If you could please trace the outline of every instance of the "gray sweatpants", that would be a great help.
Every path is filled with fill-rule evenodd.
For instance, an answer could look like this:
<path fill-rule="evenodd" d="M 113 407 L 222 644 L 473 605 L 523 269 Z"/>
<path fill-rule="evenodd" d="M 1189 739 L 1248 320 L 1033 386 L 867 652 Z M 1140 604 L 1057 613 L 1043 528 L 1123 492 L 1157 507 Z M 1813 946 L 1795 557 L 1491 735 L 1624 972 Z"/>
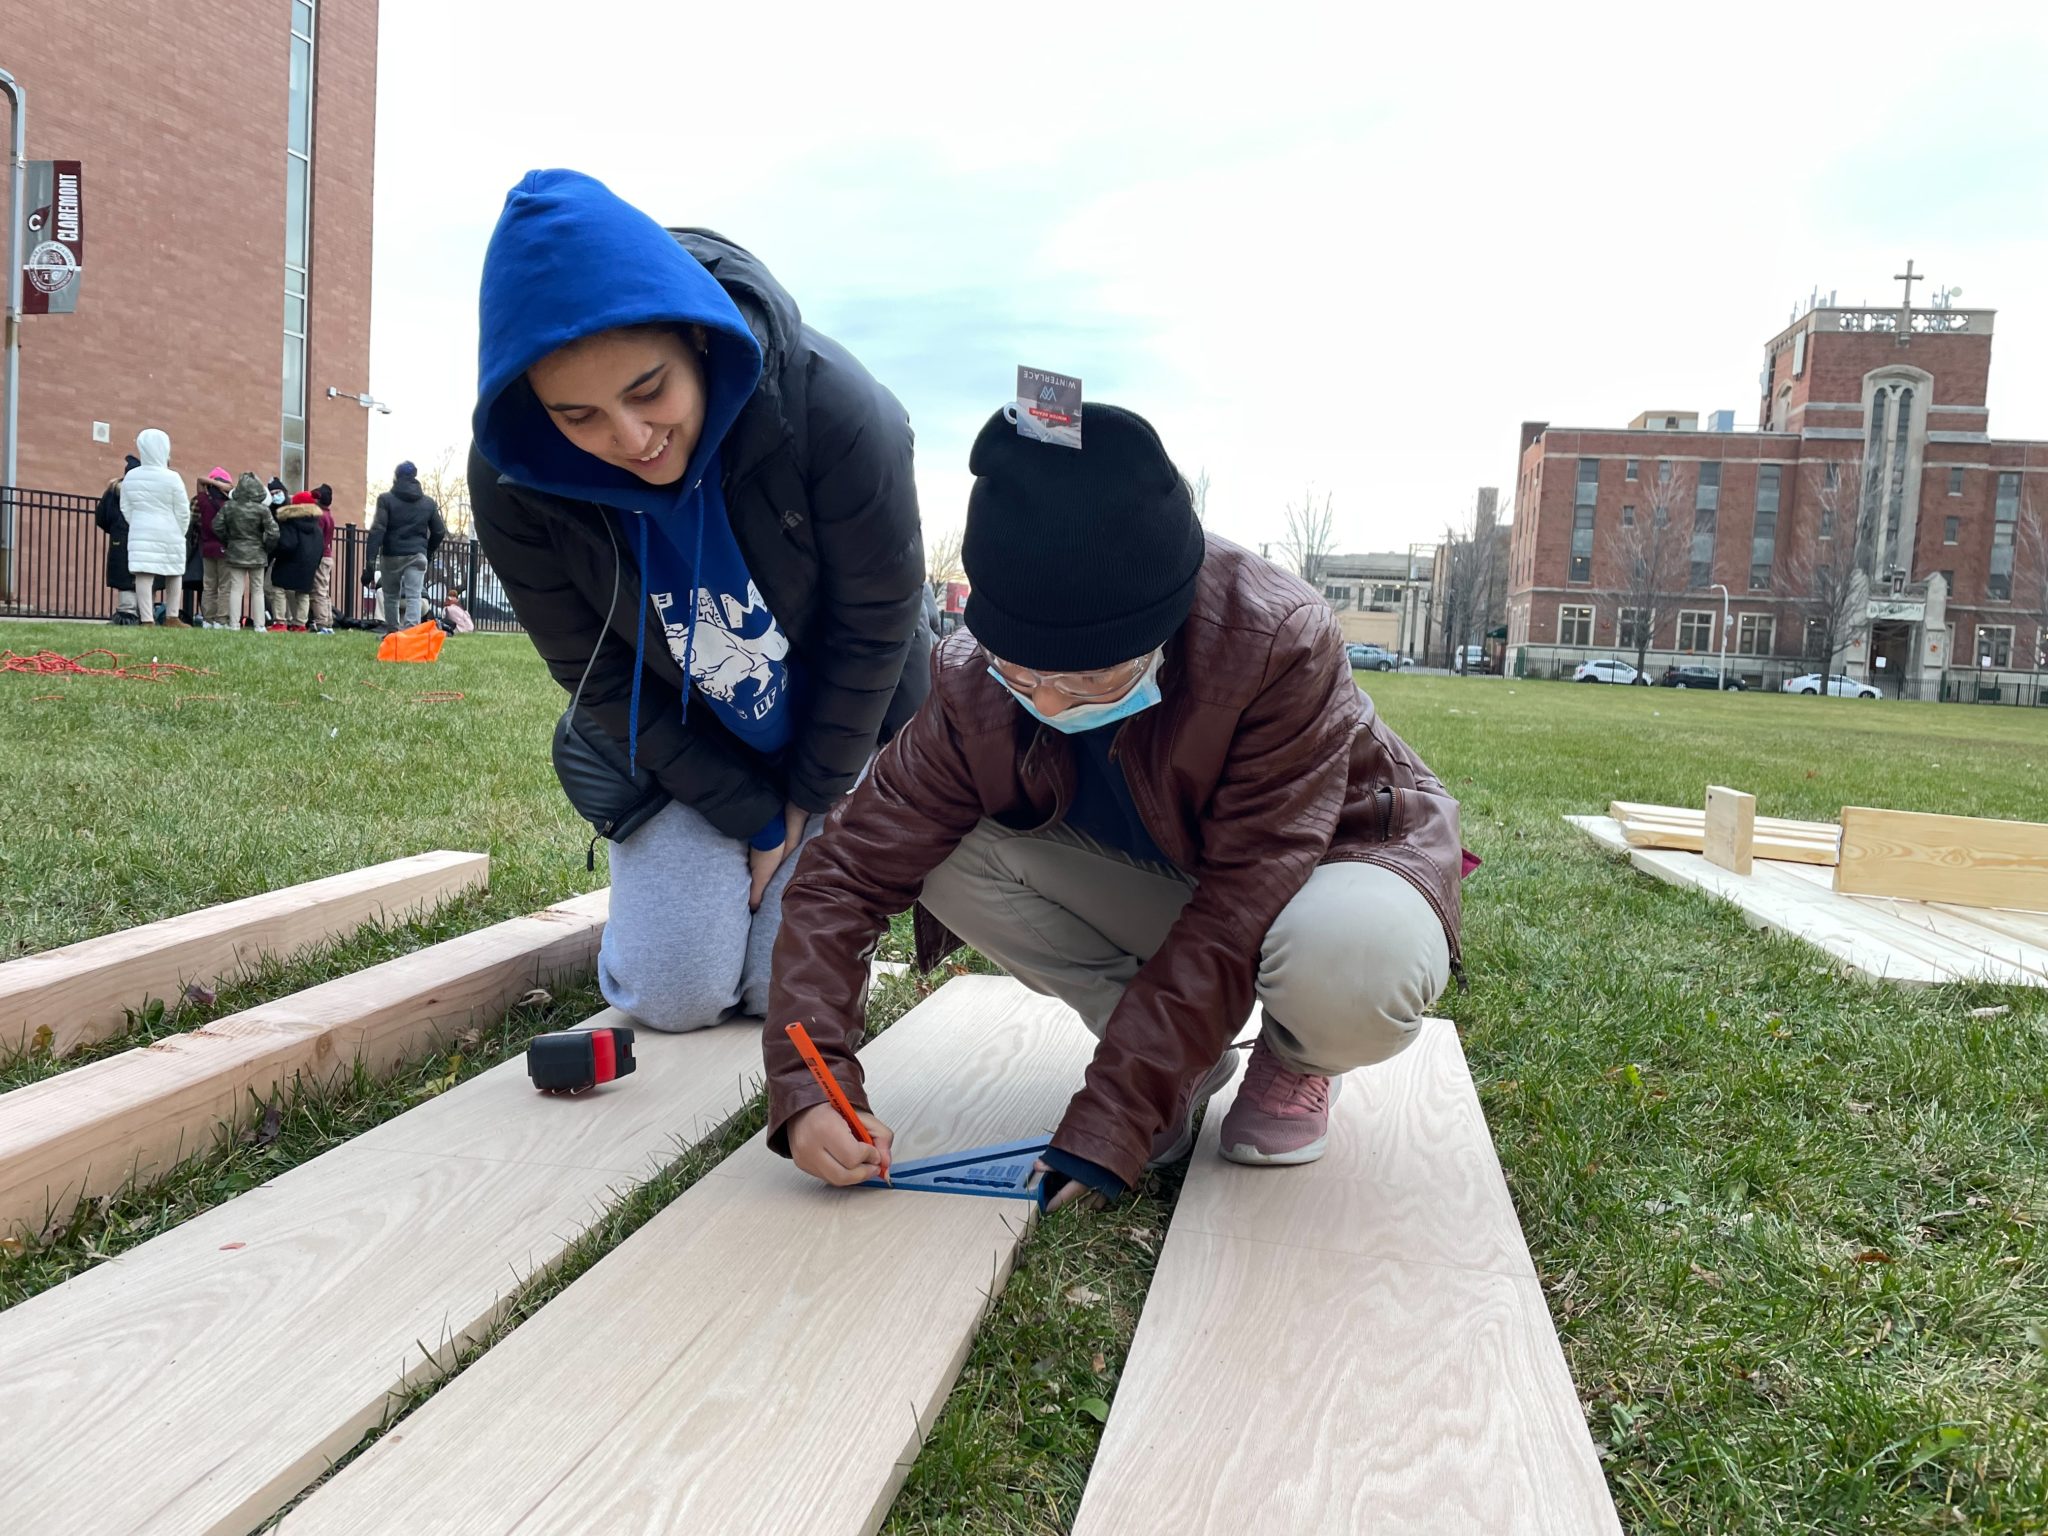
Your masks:
<path fill-rule="evenodd" d="M 379 572 L 385 628 L 393 630 L 413 627 L 422 620 L 422 596 L 428 557 L 423 553 L 406 556 L 379 555 Z"/>
<path fill-rule="evenodd" d="M 925 882 L 920 901 L 951 931 L 1033 990 L 1065 1001 L 1099 1037 L 1140 966 L 1160 949 L 1196 884 L 1172 867 L 1139 862 L 1063 826 L 1044 833 L 1015 833 L 985 820 Z M 1264 936 L 1256 984 L 1266 1044 L 1291 1071 L 1331 1076 L 1386 1060 L 1408 1046 L 1424 1013 L 1449 980 L 1450 956 L 1444 929 L 1425 899 L 1401 875 L 1358 861 L 1319 865 Z"/>
<path fill-rule="evenodd" d="M 623 842 L 610 844 L 611 906 L 599 953 L 599 983 L 605 1000 L 640 1023 L 662 1031 L 691 1031 L 741 1016 L 762 1017 L 768 1005 L 771 956 L 781 920 L 781 897 L 802 853 L 801 847 L 778 868 L 757 911 L 749 911 L 750 867 L 746 843 L 722 834 L 695 810 L 674 801 Z M 813 815 L 804 831 L 805 844 L 821 830 L 825 818 Z"/>

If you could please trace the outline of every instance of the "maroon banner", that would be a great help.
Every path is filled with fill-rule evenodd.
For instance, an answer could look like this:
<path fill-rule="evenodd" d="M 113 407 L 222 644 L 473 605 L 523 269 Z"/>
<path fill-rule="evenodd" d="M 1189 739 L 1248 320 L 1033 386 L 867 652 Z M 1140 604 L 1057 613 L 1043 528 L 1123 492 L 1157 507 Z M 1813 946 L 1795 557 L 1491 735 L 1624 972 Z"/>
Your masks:
<path fill-rule="evenodd" d="M 75 312 L 83 267 L 82 173 L 79 161 L 36 161 L 28 163 L 23 234 L 24 266 L 18 277 L 21 287 L 21 311 L 25 314 L 58 314 Z"/>

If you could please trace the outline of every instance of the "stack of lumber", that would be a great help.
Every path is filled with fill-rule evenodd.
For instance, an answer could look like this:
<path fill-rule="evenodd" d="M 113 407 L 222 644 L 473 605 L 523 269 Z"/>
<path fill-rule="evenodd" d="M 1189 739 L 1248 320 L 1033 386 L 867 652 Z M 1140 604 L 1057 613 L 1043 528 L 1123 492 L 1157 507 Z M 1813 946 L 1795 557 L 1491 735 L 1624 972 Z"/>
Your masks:
<path fill-rule="evenodd" d="M 380 1073 L 481 1019 L 495 1019 L 527 990 L 592 967 L 608 911 L 609 891 L 601 891 L 431 946 L 374 967 L 0 1094 L 0 1236 L 23 1226 L 38 1233 L 65 1216 L 82 1199 L 159 1178 L 175 1164 L 210 1147 L 223 1127 L 237 1127 L 296 1079 L 321 1080 L 349 1071 L 358 1060 Z"/>
<path fill-rule="evenodd" d="M 485 854 L 434 851 L 234 901 L 0 964 L 0 1052 L 17 1051 L 34 1044 L 56 1056 L 120 1033 L 131 1010 L 139 1011 L 150 998 L 175 1001 L 191 983 L 210 986 L 237 975 L 261 957 L 285 958 L 310 945 L 336 938 L 367 922 L 404 920 L 487 884 L 490 859 Z"/>
<path fill-rule="evenodd" d="M 1608 809 L 1629 846 L 1702 852 L 1705 846 L 1706 818 L 1705 810 L 1617 800 Z M 1753 854 L 1758 859 L 1834 866 L 1839 856 L 1841 829 L 1833 824 L 1758 816 L 1754 819 Z"/>

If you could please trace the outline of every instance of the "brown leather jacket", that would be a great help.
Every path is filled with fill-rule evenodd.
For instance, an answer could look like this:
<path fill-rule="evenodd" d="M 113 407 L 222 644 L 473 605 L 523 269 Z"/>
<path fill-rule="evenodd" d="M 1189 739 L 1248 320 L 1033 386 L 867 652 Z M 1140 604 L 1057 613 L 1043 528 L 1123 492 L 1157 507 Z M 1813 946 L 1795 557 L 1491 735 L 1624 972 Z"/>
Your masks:
<path fill-rule="evenodd" d="M 1136 1185 L 1152 1144 L 1249 1015 L 1263 940 L 1273 921 L 1321 862 L 1350 859 L 1383 865 L 1409 880 L 1437 912 L 1457 957 L 1461 855 L 1458 805 L 1419 757 L 1378 719 L 1372 702 L 1354 683 L 1337 621 L 1323 600 L 1294 577 L 1212 534 L 1189 618 L 1165 649 L 1161 703 L 1124 723 L 1112 749 L 1153 842 L 1198 885 L 1163 946 L 1129 985 L 1052 1142 Z M 857 1108 L 869 1108 L 858 1059 L 869 958 L 891 915 L 911 906 L 925 878 L 984 817 L 1019 830 L 1058 824 L 1072 796 L 1076 774 L 1067 737 L 1032 720 L 986 671 L 988 657 L 967 633 L 954 634 L 933 656 L 933 689 L 921 710 L 879 756 L 868 778 L 837 807 L 785 891 L 764 1048 L 770 1095 L 770 1146 L 787 1153 L 786 1121 L 824 1099 L 781 1027 L 801 1019 Z M 920 908 L 919 961 L 928 968 L 954 943 Z"/>

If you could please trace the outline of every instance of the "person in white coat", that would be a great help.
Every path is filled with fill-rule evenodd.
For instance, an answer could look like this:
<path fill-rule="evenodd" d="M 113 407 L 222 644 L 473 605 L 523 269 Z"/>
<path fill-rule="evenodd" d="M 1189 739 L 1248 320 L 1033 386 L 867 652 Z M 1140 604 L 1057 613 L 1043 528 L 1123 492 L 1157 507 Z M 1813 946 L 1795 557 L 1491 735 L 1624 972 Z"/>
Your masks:
<path fill-rule="evenodd" d="M 158 429 L 144 429 L 136 439 L 140 465 L 127 473 L 120 483 L 121 511 L 128 524 L 128 566 L 135 583 L 136 605 L 142 625 L 153 623 L 153 588 L 158 577 L 164 581 L 165 627 L 188 627 L 178 615 L 186 560 L 187 501 L 182 481 L 169 467 L 171 445 L 167 434 Z"/>

